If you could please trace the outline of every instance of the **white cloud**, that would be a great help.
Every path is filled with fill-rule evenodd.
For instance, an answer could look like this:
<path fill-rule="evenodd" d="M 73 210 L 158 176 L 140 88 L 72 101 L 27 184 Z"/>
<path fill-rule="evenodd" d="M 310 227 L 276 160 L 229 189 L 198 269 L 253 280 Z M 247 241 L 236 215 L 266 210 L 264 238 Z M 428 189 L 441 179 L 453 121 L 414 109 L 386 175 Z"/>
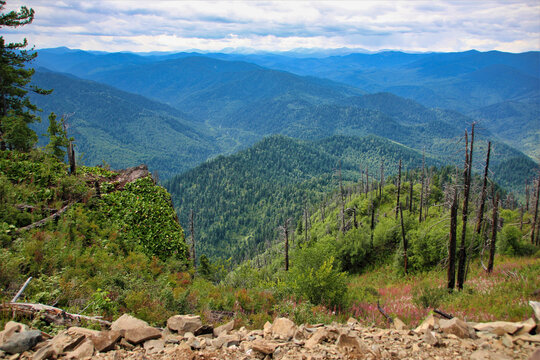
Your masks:
<path fill-rule="evenodd" d="M 144 1 L 110 0 L 80 1 L 8 0 L 8 10 L 26 5 L 35 9 L 36 17 L 33 24 L 13 30 L 1 29 L 8 40 L 17 40 L 26 36 L 30 43 L 42 48 L 61 46 L 94 50 L 118 51 L 123 50 L 138 51 L 199 49 L 206 50 L 217 50 L 227 47 L 249 47 L 268 50 L 285 50 L 301 47 L 322 47 L 326 48 L 355 47 L 372 50 L 389 49 L 401 49 L 415 51 L 460 51 L 475 48 L 479 50 L 500 50 L 517 52 L 540 49 L 540 1 L 334 1 L 330 2 L 284 1 L 271 2 L 239 1 Z"/>

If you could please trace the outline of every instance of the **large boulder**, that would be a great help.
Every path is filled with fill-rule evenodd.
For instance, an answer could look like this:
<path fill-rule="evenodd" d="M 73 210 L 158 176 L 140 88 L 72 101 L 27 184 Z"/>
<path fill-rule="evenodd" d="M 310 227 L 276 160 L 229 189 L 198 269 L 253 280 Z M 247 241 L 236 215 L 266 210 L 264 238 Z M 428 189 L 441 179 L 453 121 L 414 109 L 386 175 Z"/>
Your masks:
<path fill-rule="evenodd" d="M 218 337 L 223 334 L 226 334 L 234 329 L 234 320 L 232 320 L 227 323 L 218 327 L 213 329 L 213 333 L 215 337 Z"/>
<path fill-rule="evenodd" d="M 149 327 L 143 327 L 134 329 L 130 329 L 126 330 L 124 334 L 124 338 L 131 343 L 136 345 L 144 342 L 148 340 L 157 339 L 161 337 L 161 331 L 155 328 L 147 326 Z"/>
<path fill-rule="evenodd" d="M 512 335 L 525 326 L 520 323 L 507 322 L 503 321 L 494 321 L 496 322 L 481 323 L 477 323 L 472 327 L 478 331 L 490 332 L 499 336 L 506 334 Z"/>
<path fill-rule="evenodd" d="M 93 345 L 98 352 L 106 352 L 114 349 L 116 344 L 119 342 L 122 337 L 121 331 L 109 330 L 111 331 L 102 331 L 89 337 L 92 341 Z"/>
<path fill-rule="evenodd" d="M 437 318 L 432 314 L 430 314 L 414 331 L 415 333 L 420 334 L 424 334 L 426 330 L 433 330 L 437 324 L 438 327 L 439 319 Z"/>
<path fill-rule="evenodd" d="M 17 354 L 22 353 L 33 348 L 37 344 L 42 341 L 42 332 L 35 330 L 30 331 L 26 331 L 15 333 L 10 336 L 9 340 L 0 346 L 0 350 L 5 352 L 9 354 Z"/>
<path fill-rule="evenodd" d="M 439 320 L 439 325 L 441 331 L 447 334 L 452 334 L 464 339 L 471 337 L 468 324 L 458 318 L 454 317 L 453 319 L 447 320 L 443 319 Z"/>
<path fill-rule="evenodd" d="M 82 343 L 78 345 L 75 349 L 71 351 L 66 353 L 65 358 L 68 359 L 88 359 L 92 358 L 93 355 L 95 350 L 93 343 L 90 339 L 85 339 Z"/>
<path fill-rule="evenodd" d="M 120 331 L 145 327 L 149 327 L 148 323 L 142 320 L 136 318 L 128 314 L 123 314 L 122 316 L 112 323 L 110 329 L 114 331 Z"/>
<path fill-rule="evenodd" d="M 9 339 L 13 334 L 18 333 L 29 330 L 27 325 L 26 325 L 12 321 L 10 321 L 5 324 L 4 330 L 0 332 L 0 346 L 9 340 Z"/>
<path fill-rule="evenodd" d="M 188 315 L 176 315 L 171 317 L 167 321 L 167 326 L 171 331 L 175 331 L 182 335 L 188 332 L 194 333 L 198 329 L 202 326 L 202 322 L 200 316 Z"/>
<path fill-rule="evenodd" d="M 296 326 L 293 321 L 286 318 L 276 318 L 272 325 L 272 337 L 276 339 L 280 339 L 288 341 L 293 338 L 296 331 Z"/>

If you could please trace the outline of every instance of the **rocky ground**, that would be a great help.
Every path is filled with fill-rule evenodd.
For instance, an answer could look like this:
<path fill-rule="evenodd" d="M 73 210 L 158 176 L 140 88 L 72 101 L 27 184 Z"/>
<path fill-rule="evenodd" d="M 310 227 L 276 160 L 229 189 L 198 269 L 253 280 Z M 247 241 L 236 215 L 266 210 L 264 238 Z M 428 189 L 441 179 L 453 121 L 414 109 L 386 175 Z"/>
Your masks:
<path fill-rule="evenodd" d="M 536 334 L 538 319 L 531 319 L 519 323 L 503 322 L 481 323 L 467 323 L 457 318 L 443 319 L 430 315 L 417 329 L 409 330 L 398 318 L 393 322 L 391 330 L 362 325 L 352 317 L 346 324 L 318 325 L 297 325 L 287 318 L 276 318 L 273 323 L 266 323 L 263 330 L 234 329 L 234 320 L 216 328 L 208 325 L 203 325 L 199 316 L 177 315 L 170 318 L 165 329 L 151 327 L 145 322 L 126 314 L 111 324 L 110 329 L 100 331 L 77 327 L 71 327 L 52 337 L 37 330 L 31 330 L 25 325 L 10 321 L 0 333 L 0 358 L 41 360 L 48 359 L 169 359 L 192 360 L 231 359 L 271 359 L 294 360 L 351 359 L 470 359 L 475 360 L 502 359 L 540 359 L 540 335 Z"/>

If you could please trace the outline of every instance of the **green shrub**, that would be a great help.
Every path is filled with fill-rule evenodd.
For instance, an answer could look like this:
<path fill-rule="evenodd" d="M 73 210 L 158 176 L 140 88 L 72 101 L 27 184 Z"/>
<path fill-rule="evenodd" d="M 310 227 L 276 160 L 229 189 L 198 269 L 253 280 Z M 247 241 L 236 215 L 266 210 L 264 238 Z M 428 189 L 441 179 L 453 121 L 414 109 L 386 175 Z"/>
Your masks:
<path fill-rule="evenodd" d="M 426 284 L 421 284 L 421 285 L 413 289 L 413 301 L 417 306 L 425 308 L 437 308 L 449 295 L 447 288 L 434 287 Z"/>

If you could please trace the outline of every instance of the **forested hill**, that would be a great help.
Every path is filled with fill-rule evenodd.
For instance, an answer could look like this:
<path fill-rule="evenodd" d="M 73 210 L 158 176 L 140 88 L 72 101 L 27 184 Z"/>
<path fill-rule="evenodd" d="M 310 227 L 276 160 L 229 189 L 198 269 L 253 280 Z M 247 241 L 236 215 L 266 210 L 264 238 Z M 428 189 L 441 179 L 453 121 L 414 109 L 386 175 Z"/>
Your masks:
<path fill-rule="evenodd" d="M 210 135 L 188 116 L 178 110 L 161 103 L 99 83 L 80 79 L 64 74 L 42 70 L 36 72 L 32 80 L 33 84 L 46 89 L 54 89 L 53 93 L 47 96 L 32 94 L 31 99 L 46 114 L 54 112 L 59 116 L 68 114 L 69 135 L 75 138 L 77 152 L 83 155 L 83 159 L 87 165 L 102 164 L 103 160 L 114 168 L 122 168 L 146 163 L 150 168 L 166 178 L 197 165 L 221 150 Z M 39 135 L 46 133 L 47 121 L 32 125 Z"/>
<path fill-rule="evenodd" d="M 280 136 L 272 136 L 265 139 L 248 149 L 231 156 L 220 156 L 170 180 L 165 185 L 171 194 L 182 224 L 189 224 L 190 209 L 195 212 L 195 230 L 198 253 L 225 258 L 233 256 L 236 261 L 251 257 L 276 237 L 278 227 L 286 219 L 300 216 L 305 206 L 320 201 L 324 193 L 338 184 L 337 172 L 340 159 L 343 179 L 356 182 L 360 180 L 360 168 L 368 167 L 370 176 L 379 176 L 381 161 L 387 175 L 396 173 L 399 158 L 403 159 L 404 166 L 410 169 L 421 167 L 421 153 L 382 138 L 372 136 L 362 137 L 335 136 L 327 139 L 315 141 L 302 141 Z M 426 165 L 440 165 L 437 160 L 427 157 Z"/>

